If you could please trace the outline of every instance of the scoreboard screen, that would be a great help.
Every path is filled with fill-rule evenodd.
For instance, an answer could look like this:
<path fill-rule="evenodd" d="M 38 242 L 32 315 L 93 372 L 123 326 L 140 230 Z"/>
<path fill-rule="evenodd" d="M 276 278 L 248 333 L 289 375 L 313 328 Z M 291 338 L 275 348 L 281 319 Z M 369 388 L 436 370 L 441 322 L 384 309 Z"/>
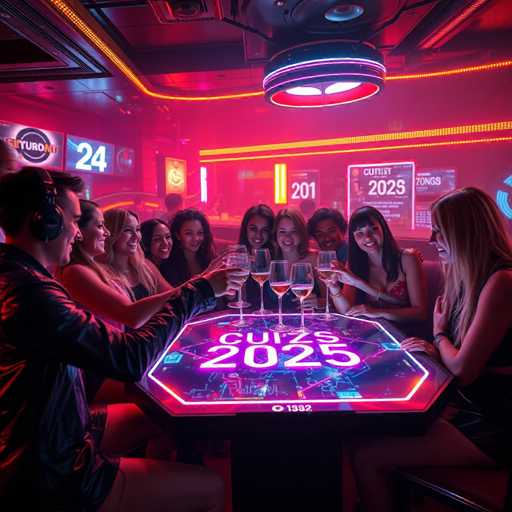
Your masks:
<path fill-rule="evenodd" d="M 114 145 L 98 141 L 79 137 L 72 135 L 68 135 L 66 145 L 66 169 L 73 171 L 83 171 L 101 174 L 114 174 Z"/>

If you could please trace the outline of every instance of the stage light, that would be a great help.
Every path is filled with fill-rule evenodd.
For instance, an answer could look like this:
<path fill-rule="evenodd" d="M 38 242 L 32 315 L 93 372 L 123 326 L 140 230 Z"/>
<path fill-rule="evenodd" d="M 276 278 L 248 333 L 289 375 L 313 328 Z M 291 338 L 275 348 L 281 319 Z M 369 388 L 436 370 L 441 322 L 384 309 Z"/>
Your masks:
<path fill-rule="evenodd" d="M 273 56 L 265 68 L 265 75 L 263 85 L 266 99 L 272 103 L 281 106 L 303 108 L 333 106 L 362 100 L 374 95 L 382 89 L 386 72 L 381 53 L 369 44 L 336 40 L 327 40 L 307 43 L 292 47 Z"/>

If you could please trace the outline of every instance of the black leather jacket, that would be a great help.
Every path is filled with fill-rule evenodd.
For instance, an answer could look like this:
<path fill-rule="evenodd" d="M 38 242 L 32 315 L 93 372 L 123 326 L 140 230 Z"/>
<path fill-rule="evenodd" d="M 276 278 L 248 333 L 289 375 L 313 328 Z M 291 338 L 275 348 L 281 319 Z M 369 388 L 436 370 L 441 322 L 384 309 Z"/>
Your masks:
<path fill-rule="evenodd" d="M 34 496 L 41 510 L 96 510 L 109 493 L 118 469 L 118 461 L 109 459 L 99 451 L 91 434 L 91 420 L 84 391 L 82 370 L 91 370 L 104 376 L 125 381 L 137 381 L 165 346 L 168 339 L 173 337 L 191 316 L 215 305 L 214 293 L 206 280 L 198 279 L 183 286 L 161 311 L 140 329 L 126 333 L 113 329 L 74 302 L 64 288 L 30 255 L 12 246 L 0 244 L 0 496 L 14 495 L 18 505 L 23 497 Z"/>

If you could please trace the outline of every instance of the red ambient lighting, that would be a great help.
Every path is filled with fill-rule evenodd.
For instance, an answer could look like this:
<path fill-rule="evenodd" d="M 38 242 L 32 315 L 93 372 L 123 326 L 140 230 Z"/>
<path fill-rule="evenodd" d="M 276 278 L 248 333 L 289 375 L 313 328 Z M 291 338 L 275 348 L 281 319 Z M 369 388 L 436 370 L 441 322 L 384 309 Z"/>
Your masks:
<path fill-rule="evenodd" d="M 274 56 L 266 66 L 263 84 L 266 99 L 272 103 L 280 106 L 302 108 L 333 106 L 362 100 L 371 97 L 382 89 L 386 71 L 380 53 L 370 45 L 343 41 L 322 41 L 295 46 Z"/>

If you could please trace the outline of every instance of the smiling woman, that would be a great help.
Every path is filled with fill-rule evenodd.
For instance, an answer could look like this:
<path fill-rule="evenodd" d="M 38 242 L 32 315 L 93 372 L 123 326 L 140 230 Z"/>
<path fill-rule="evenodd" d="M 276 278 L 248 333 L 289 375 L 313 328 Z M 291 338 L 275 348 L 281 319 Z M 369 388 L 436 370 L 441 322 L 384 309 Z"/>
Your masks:
<path fill-rule="evenodd" d="M 335 306 L 339 312 L 372 318 L 381 318 L 402 323 L 425 320 L 427 311 L 426 282 L 424 272 L 417 255 L 409 251 L 400 250 L 382 214 L 375 208 L 367 206 L 358 209 L 352 215 L 349 222 L 349 268 L 335 262 L 336 267 L 339 271 L 329 285 Z M 341 292 L 338 280 L 346 285 Z"/>

